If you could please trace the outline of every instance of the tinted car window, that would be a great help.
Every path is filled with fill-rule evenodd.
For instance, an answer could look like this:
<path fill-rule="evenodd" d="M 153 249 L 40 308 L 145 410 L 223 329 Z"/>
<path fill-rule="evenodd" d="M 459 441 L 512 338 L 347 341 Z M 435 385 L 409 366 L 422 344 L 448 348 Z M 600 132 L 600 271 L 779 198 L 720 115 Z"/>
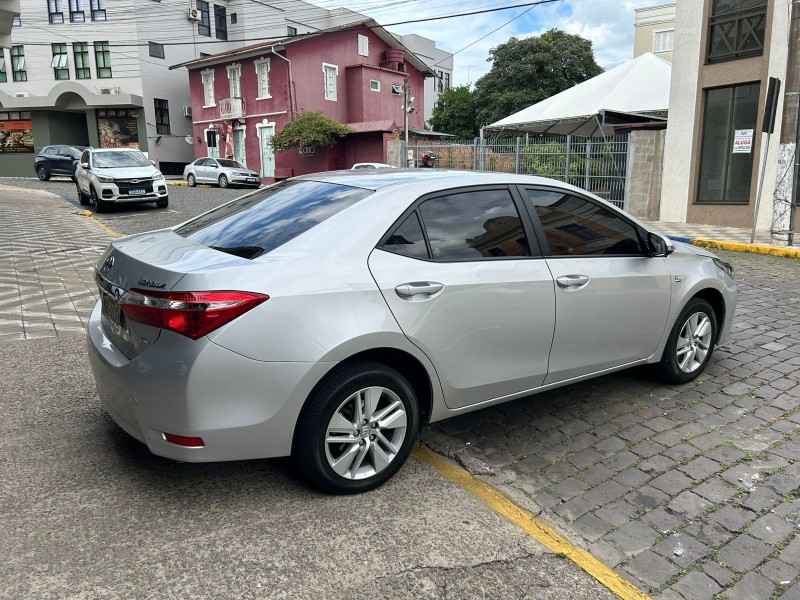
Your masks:
<path fill-rule="evenodd" d="M 420 206 L 420 213 L 430 244 L 434 260 L 462 260 L 518 256 L 530 256 L 529 244 L 519 215 L 508 190 L 481 190 L 447 195 L 424 201 Z"/>
<path fill-rule="evenodd" d="M 48 155 L 56 155 L 57 153 L 57 147 L 51 146 L 43 149 L 42 153 Z"/>
<path fill-rule="evenodd" d="M 417 258 L 429 258 L 428 250 L 426 246 L 422 229 L 416 212 L 414 212 L 406 218 L 401 225 L 397 227 L 382 246 L 382 248 L 388 251 L 407 256 Z"/>
<path fill-rule="evenodd" d="M 538 215 L 552 256 L 593 255 L 637 255 L 642 253 L 640 241 L 634 226 L 605 207 L 585 199 L 567 194 L 538 190 L 528 190 L 528 199 Z"/>
<path fill-rule="evenodd" d="M 89 157 L 90 153 L 87 149 L 82 154 L 80 158 L 80 162 L 83 163 L 88 163 L 89 161 Z"/>
<path fill-rule="evenodd" d="M 310 181 L 291 181 L 274 185 L 224 205 L 181 226 L 176 231 L 179 235 L 221 251 L 252 259 L 275 249 L 371 194 L 371 190 L 342 185 Z"/>

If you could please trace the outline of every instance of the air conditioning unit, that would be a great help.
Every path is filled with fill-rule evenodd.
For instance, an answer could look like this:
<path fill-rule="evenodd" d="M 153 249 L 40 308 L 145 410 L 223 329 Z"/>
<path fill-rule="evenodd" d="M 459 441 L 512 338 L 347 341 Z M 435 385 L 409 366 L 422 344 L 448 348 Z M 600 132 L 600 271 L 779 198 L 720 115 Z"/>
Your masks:
<path fill-rule="evenodd" d="M 200 18 L 200 13 L 198 9 L 194 8 L 190 9 L 187 16 L 188 20 L 193 21 L 198 21 Z"/>
<path fill-rule="evenodd" d="M 30 97 L 30 93 L 28 92 L 15 92 L 14 96 L 18 98 Z"/>
<path fill-rule="evenodd" d="M 191 118 L 192 116 L 192 107 L 190 106 L 183 106 L 183 111 L 184 117 Z"/>
<path fill-rule="evenodd" d="M 103 88 L 99 89 L 100 94 L 104 95 L 108 95 L 119 94 L 120 92 L 120 88 L 118 87 L 107 87 Z"/>

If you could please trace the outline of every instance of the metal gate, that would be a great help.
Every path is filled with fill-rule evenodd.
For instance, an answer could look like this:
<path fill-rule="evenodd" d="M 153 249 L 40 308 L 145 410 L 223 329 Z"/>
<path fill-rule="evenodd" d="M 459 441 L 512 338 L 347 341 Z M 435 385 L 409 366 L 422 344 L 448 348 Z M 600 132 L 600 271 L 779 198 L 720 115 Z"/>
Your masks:
<path fill-rule="evenodd" d="M 536 175 L 564 181 L 598 195 L 622 209 L 626 208 L 626 185 L 629 141 L 627 133 L 611 139 L 586 138 L 574 136 L 519 137 L 487 140 L 457 141 L 441 141 L 409 146 L 407 150 L 413 153 L 413 166 L 420 166 L 423 152 L 434 152 L 436 168 L 476 170 Z"/>

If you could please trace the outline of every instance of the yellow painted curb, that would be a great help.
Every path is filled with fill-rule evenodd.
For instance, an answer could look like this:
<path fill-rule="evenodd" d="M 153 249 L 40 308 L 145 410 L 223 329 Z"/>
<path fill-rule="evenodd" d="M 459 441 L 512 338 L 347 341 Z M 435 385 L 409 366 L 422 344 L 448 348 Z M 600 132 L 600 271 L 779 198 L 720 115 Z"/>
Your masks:
<path fill-rule="evenodd" d="M 187 182 L 183 181 L 167 181 L 167 185 L 172 186 L 174 186 L 189 187 Z M 203 188 L 209 188 L 213 187 L 213 186 L 206 184 L 198 184 L 194 187 Z"/>
<path fill-rule="evenodd" d="M 700 239 L 695 239 L 691 242 L 695 245 L 702 247 L 741 252 L 753 253 L 780 257 L 795 258 L 800 258 L 800 248 L 772 246 L 761 244 L 751 244 L 734 242 Z"/>
<path fill-rule="evenodd" d="M 429 465 L 451 480 L 460 485 L 496 512 L 522 529 L 531 537 L 551 551 L 567 558 L 623 600 L 651 600 L 648 596 L 607 566 L 582 549 L 575 546 L 552 528 L 539 520 L 531 513 L 515 503 L 495 487 L 471 476 L 468 472 L 449 460 L 418 443 L 412 451 L 412 456 Z"/>
<path fill-rule="evenodd" d="M 108 234 L 112 237 L 118 238 L 120 237 L 124 237 L 124 234 L 119 233 L 113 230 L 109 227 L 95 218 L 93 213 L 88 210 L 81 210 L 76 213 L 77 215 L 86 217 L 92 221 L 96 224 Z"/>

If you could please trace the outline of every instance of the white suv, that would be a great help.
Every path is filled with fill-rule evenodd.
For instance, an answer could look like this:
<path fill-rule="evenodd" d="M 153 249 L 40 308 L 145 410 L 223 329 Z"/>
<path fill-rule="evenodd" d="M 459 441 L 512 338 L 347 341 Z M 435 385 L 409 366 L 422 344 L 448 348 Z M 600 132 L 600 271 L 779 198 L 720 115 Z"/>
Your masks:
<path fill-rule="evenodd" d="M 75 172 L 78 199 L 83 206 L 94 203 L 98 213 L 108 209 L 111 205 L 132 203 L 155 202 L 158 208 L 166 208 L 168 204 L 168 189 L 163 175 L 141 151 L 131 148 L 116 148 L 98 149 L 90 148 L 83 151 Z"/>

